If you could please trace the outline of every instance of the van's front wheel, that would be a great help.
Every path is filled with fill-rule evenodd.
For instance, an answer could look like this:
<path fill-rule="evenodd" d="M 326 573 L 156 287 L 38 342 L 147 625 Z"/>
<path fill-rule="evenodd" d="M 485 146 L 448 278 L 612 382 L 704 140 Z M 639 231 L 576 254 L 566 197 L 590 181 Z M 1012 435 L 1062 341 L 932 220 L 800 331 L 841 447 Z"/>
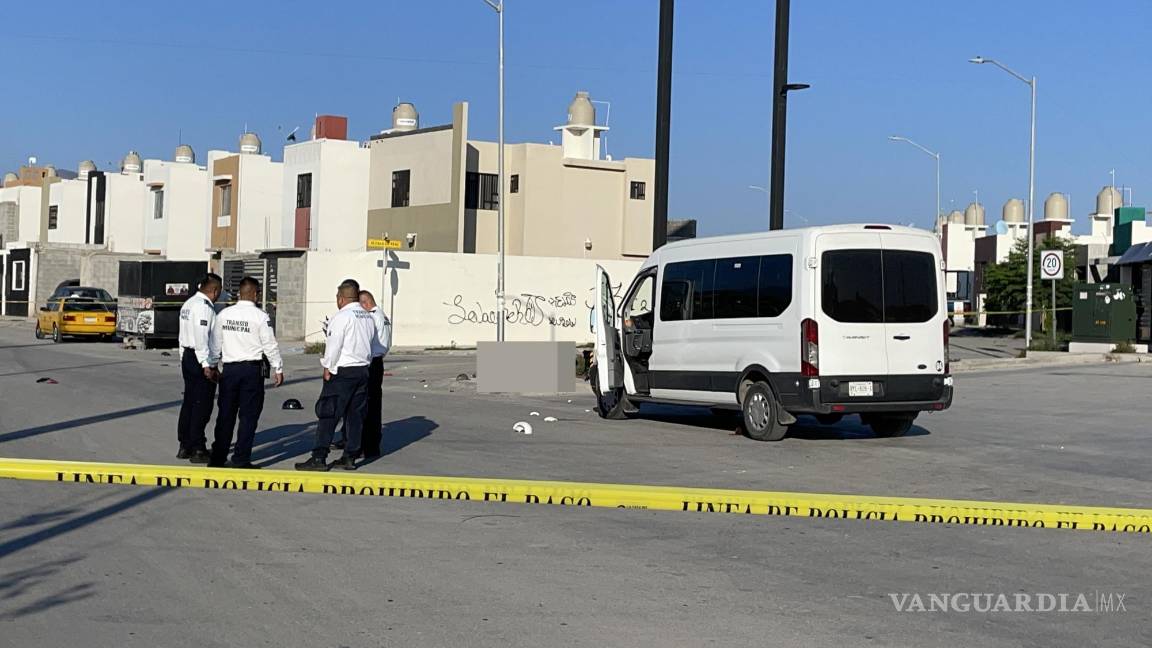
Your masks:
<path fill-rule="evenodd" d="M 611 389 L 606 393 L 600 390 L 598 372 L 593 364 L 590 369 L 590 384 L 597 401 L 596 405 L 598 414 L 602 418 L 613 420 L 621 420 L 626 419 L 629 412 L 635 412 L 636 408 L 629 401 L 622 387 Z"/>
<path fill-rule="evenodd" d="M 788 426 L 782 425 L 778 422 L 778 412 L 779 406 L 769 385 L 765 382 L 755 382 L 750 385 L 745 392 L 741 403 L 744 427 L 745 432 L 749 438 L 762 441 L 777 441 L 783 438 L 788 432 Z"/>

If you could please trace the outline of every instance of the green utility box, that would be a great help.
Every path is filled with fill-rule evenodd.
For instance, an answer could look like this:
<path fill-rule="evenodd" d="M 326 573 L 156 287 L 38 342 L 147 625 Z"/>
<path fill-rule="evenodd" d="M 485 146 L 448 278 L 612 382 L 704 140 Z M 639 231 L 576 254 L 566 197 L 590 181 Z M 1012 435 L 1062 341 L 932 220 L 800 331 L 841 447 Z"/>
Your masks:
<path fill-rule="evenodd" d="M 1128 284 L 1108 283 L 1106 284 L 1077 284 L 1073 296 L 1073 340 L 1079 342 L 1122 342 L 1135 340 L 1136 307 L 1132 286 Z"/>

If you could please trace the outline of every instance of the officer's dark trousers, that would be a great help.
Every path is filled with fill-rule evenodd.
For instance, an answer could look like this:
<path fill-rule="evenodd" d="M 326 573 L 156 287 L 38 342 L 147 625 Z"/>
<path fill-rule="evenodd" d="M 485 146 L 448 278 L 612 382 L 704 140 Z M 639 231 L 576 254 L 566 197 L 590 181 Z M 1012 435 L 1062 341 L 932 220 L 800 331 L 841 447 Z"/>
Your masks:
<path fill-rule="evenodd" d="M 343 418 L 346 438 L 345 454 L 354 457 L 359 456 L 361 451 L 367 392 L 369 377 L 369 366 L 342 368 L 324 383 L 321 394 L 316 406 L 318 420 L 316 445 L 313 451 L 313 456 L 322 459 L 327 457 L 338 420 Z"/>
<path fill-rule="evenodd" d="M 189 450 L 202 449 L 206 447 L 205 429 L 212 415 L 212 405 L 217 385 L 206 377 L 193 349 L 185 348 L 182 353 L 181 366 L 184 383 L 183 399 L 178 420 L 178 437 L 180 448 Z"/>
<path fill-rule="evenodd" d="M 253 443 L 264 402 L 265 390 L 260 360 L 251 362 L 226 363 L 223 367 L 220 379 L 220 392 L 211 461 L 212 465 L 223 465 L 227 457 L 238 415 L 239 425 L 236 444 L 231 458 L 234 464 L 250 463 Z"/>
<path fill-rule="evenodd" d="M 381 455 L 382 425 L 382 384 L 384 371 L 383 356 L 373 358 L 369 368 L 366 403 L 366 410 L 362 446 L 364 456 L 372 457 Z"/>

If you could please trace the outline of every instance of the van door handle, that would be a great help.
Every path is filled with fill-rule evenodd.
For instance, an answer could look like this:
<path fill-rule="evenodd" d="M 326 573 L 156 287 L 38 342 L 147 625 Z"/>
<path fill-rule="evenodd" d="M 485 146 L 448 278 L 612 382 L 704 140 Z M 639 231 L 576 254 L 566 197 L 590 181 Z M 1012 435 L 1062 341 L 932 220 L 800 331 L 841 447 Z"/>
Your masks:
<path fill-rule="evenodd" d="M 897 335 L 892 337 L 894 337 L 894 339 L 903 341 L 911 339 L 909 335 Z"/>

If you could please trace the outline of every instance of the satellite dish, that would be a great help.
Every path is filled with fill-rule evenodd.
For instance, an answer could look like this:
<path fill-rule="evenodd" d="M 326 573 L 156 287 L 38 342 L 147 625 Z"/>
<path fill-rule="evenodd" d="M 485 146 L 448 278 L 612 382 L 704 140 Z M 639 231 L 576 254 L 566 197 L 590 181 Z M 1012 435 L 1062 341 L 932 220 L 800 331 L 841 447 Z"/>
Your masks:
<path fill-rule="evenodd" d="M 1005 221 L 1001 220 L 995 223 L 994 228 L 997 235 L 1004 235 L 1008 234 L 1008 227 Z"/>

